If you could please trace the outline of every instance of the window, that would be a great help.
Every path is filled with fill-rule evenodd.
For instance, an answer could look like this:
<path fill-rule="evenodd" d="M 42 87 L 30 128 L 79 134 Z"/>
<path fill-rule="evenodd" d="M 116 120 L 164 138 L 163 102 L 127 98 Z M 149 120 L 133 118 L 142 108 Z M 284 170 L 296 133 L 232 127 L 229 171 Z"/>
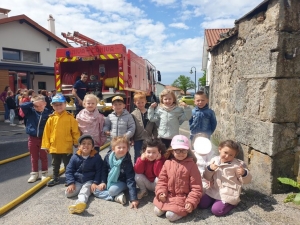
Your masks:
<path fill-rule="evenodd" d="M 46 87 L 46 82 L 38 82 L 38 89 L 43 90 L 47 90 Z"/>
<path fill-rule="evenodd" d="M 22 61 L 27 62 L 32 62 L 39 63 L 40 61 L 39 56 L 39 52 L 27 51 L 23 50 L 19 50 L 13 49 L 3 48 L 3 59 L 8 60 Z"/>

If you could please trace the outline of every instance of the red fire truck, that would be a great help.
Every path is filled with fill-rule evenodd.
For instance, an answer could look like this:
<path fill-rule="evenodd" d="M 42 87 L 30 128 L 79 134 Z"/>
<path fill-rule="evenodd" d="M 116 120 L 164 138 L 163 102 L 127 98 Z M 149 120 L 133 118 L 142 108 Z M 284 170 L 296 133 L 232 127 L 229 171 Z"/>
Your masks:
<path fill-rule="evenodd" d="M 160 72 L 147 60 L 137 55 L 132 50 L 128 49 L 122 44 L 118 44 L 104 45 L 83 35 L 78 32 L 72 34 L 61 33 L 67 40 L 71 40 L 82 45 L 81 47 L 61 48 L 56 50 L 56 61 L 54 65 L 55 71 L 55 78 L 56 90 L 62 94 L 72 96 L 72 87 L 83 72 L 87 72 L 88 76 L 87 84 L 89 93 L 93 93 L 99 97 L 107 103 L 110 103 L 113 96 L 120 95 L 124 97 L 127 110 L 132 112 L 133 106 L 133 93 L 139 91 L 146 93 L 147 96 L 150 96 L 151 92 L 155 93 L 155 87 L 156 77 L 160 82 L 161 78 Z"/>

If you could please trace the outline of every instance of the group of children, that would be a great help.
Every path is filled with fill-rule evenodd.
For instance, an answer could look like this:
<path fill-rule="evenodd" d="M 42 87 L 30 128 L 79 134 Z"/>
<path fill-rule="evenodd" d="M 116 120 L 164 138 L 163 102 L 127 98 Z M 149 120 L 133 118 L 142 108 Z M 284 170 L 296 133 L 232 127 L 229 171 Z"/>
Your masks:
<path fill-rule="evenodd" d="M 124 191 L 128 189 L 131 208 L 137 208 L 140 200 L 151 191 L 155 191 L 154 206 L 154 211 L 157 216 L 165 215 L 171 221 L 178 220 L 197 208 L 207 208 L 212 206 L 212 212 L 218 216 L 224 215 L 238 204 L 242 184 L 252 181 L 251 176 L 244 163 L 236 158 L 240 147 L 234 142 L 229 140 L 221 143 L 219 147 L 219 156 L 212 158 L 208 144 L 210 136 L 214 131 L 217 123 L 214 112 L 208 108 L 208 99 L 205 93 L 200 91 L 195 94 L 195 107 L 192 112 L 190 107 L 183 103 L 178 104 L 174 93 L 166 89 L 160 95 L 160 104 L 152 103 L 147 111 L 146 106 L 146 94 L 137 92 L 134 96 L 135 110 L 130 114 L 125 108 L 124 99 L 120 96 L 115 96 L 112 100 L 113 111 L 106 119 L 97 110 L 97 96 L 88 93 L 84 98 L 83 103 L 84 109 L 77 114 L 76 119 L 66 109 L 66 101 L 63 95 L 57 94 L 52 99 L 52 106 L 55 111 L 51 114 L 45 107 L 46 103 L 39 94 L 29 102 L 21 105 L 27 119 L 26 130 L 29 135 L 28 145 L 31 155 L 32 170 L 29 182 L 34 182 L 39 178 L 38 167 L 38 158 L 42 160 L 42 180 L 47 176 L 47 152 L 52 155 L 53 178 L 47 183 L 50 187 L 59 183 L 59 170 L 62 160 L 66 169 L 66 189 L 65 193 L 67 197 L 79 196 L 74 205 L 69 206 L 69 213 L 80 213 L 85 210 L 88 197 L 92 194 L 97 198 L 117 202 L 124 205 L 126 201 Z M 185 121 L 189 121 L 191 133 L 192 149 L 188 138 L 179 134 L 179 126 Z M 105 143 L 107 136 L 111 136 L 111 147 L 103 161 L 99 153 L 99 147 Z M 129 154 L 130 145 L 134 145 L 134 165 Z M 73 146 L 78 147 L 78 151 L 73 155 Z M 201 184 L 203 179 L 207 185 Z M 139 193 L 135 187 L 139 186 Z"/>

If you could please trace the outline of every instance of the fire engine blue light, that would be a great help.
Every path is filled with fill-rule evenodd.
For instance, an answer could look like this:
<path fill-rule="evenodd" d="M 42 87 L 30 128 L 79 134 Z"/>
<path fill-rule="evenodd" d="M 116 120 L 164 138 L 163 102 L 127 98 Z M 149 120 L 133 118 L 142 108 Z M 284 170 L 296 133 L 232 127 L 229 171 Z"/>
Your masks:
<path fill-rule="evenodd" d="M 70 51 L 66 51 L 66 57 L 69 58 L 70 58 Z"/>

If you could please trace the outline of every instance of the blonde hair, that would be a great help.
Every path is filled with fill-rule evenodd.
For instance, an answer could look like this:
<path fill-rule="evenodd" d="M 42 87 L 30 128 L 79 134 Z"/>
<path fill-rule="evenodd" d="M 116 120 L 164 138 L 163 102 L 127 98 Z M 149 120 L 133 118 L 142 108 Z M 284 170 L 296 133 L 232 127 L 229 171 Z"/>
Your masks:
<path fill-rule="evenodd" d="M 160 103 L 163 104 L 163 97 L 169 94 L 171 95 L 173 99 L 173 102 L 176 106 L 177 104 L 177 99 L 175 94 L 172 90 L 168 89 L 164 89 L 160 94 Z"/>
<path fill-rule="evenodd" d="M 114 149 L 118 144 L 123 143 L 127 144 L 128 150 L 129 152 L 130 144 L 130 143 L 126 135 L 122 136 L 117 136 L 112 139 L 111 144 L 112 149 L 114 150 Z"/>
<path fill-rule="evenodd" d="M 134 95 L 134 101 L 137 101 L 139 99 L 146 100 L 146 94 L 142 92 L 136 92 Z"/>
<path fill-rule="evenodd" d="M 98 98 L 96 95 L 92 94 L 86 94 L 83 100 L 83 104 L 84 106 L 87 100 L 88 99 L 95 100 L 96 104 L 97 104 L 99 99 Z"/>
<path fill-rule="evenodd" d="M 32 102 L 37 101 L 45 101 L 45 96 L 41 94 L 33 96 L 32 96 L 31 100 Z"/>
<path fill-rule="evenodd" d="M 175 158 L 174 155 L 174 149 L 170 146 L 167 150 L 165 154 L 164 155 L 165 159 L 170 159 Z M 187 158 L 192 158 L 195 163 L 197 163 L 197 159 L 195 155 L 191 150 L 192 149 L 188 149 L 187 152 Z"/>

